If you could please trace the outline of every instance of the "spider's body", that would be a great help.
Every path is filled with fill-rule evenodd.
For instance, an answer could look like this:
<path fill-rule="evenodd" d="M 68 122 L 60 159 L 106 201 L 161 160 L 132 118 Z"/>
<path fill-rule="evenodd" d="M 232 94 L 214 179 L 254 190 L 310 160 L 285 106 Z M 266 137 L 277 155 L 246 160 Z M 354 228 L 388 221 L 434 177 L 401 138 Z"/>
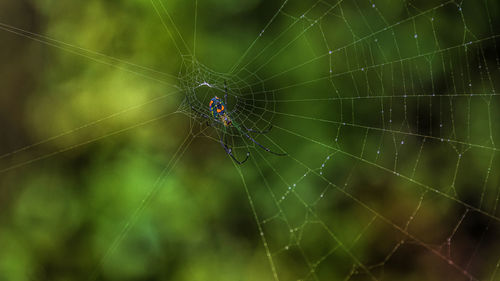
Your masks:
<path fill-rule="evenodd" d="M 261 148 L 270 153 L 280 156 L 287 155 L 282 153 L 277 153 L 272 151 L 258 142 L 252 137 L 247 132 L 252 132 L 258 134 L 264 134 L 268 132 L 271 128 L 271 126 L 267 129 L 263 131 L 258 131 L 251 129 L 246 128 L 244 125 L 233 122 L 230 116 L 230 112 L 226 112 L 227 96 L 228 92 L 225 84 L 224 83 L 225 92 L 224 101 L 220 98 L 216 96 L 211 99 L 209 103 L 209 109 L 211 116 L 201 112 L 193 106 L 188 97 L 188 101 L 191 106 L 191 108 L 201 116 L 207 119 L 207 124 L 214 125 L 218 123 L 223 126 L 223 131 L 220 135 L 220 143 L 228 155 L 235 161 L 239 164 L 243 163 L 247 160 L 249 156 L 249 151 L 246 155 L 246 158 L 241 161 L 236 158 L 233 154 L 232 148 L 226 144 L 225 139 L 227 131 L 227 127 L 231 127 L 236 129 L 240 134 L 248 139 Z"/>
<path fill-rule="evenodd" d="M 220 119 L 221 122 L 227 127 L 232 125 L 232 122 L 228 115 L 227 113 L 226 115 L 225 105 L 223 101 L 219 98 L 216 96 L 212 98 L 209 104 L 209 109 L 214 119 Z"/>

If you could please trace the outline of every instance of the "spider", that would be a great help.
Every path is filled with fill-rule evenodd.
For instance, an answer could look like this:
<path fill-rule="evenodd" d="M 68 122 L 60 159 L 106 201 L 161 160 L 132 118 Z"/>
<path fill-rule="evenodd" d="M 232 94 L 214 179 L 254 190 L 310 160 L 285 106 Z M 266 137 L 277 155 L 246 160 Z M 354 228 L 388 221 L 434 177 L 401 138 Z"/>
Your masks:
<path fill-rule="evenodd" d="M 209 121 L 213 121 L 222 125 L 224 130 L 220 137 L 220 143 L 226 152 L 234 161 L 240 165 L 247 161 L 249 156 L 249 152 L 248 151 L 244 160 L 240 161 L 233 155 L 232 148 L 227 145 L 224 140 L 227 130 L 227 128 L 232 127 L 236 129 L 240 133 L 246 137 L 258 146 L 264 150 L 272 154 L 280 156 L 285 156 L 288 154 L 279 153 L 275 152 L 264 146 L 251 137 L 247 132 L 252 132 L 258 134 L 265 134 L 271 130 L 272 126 L 271 124 L 266 130 L 262 131 L 258 131 L 251 129 L 249 129 L 242 125 L 240 125 L 232 120 L 230 116 L 230 113 L 226 111 L 227 100 L 228 90 L 225 81 L 224 86 L 225 92 L 224 101 L 220 98 L 216 96 L 211 99 L 209 103 L 209 109 L 211 116 L 201 112 L 192 105 L 188 96 L 188 101 L 192 109 L 201 116 L 207 119 L 207 124 L 210 125 Z"/>

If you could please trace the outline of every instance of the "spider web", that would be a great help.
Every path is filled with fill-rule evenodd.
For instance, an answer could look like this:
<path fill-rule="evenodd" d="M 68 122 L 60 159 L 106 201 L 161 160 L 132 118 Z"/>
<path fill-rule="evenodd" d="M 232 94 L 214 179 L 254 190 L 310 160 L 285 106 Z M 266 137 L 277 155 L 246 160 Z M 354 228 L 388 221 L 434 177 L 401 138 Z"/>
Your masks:
<path fill-rule="evenodd" d="M 495 140 L 499 136 L 494 105 L 498 104 L 495 82 L 499 67 L 496 43 L 498 35 L 494 31 L 488 3 L 448 2 L 426 4 L 400 3 L 401 14 L 393 15 L 386 12 L 393 3 L 357 1 L 351 3 L 319 1 L 308 7 L 296 9 L 299 4 L 287 0 L 273 19 L 274 23 L 267 26 L 229 73 L 212 80 L 209 75 L 196 76 L 188 85 L 212 85 L 222 93 L 221 78 L 230 77 L 230 95 L 235 95 L 234 114 L 241 123 L 261 124 L 274 119 L 274 137 L 265 135 L 260 138 L 288 153 L 288 165 L 281 164 L 281 159 L 271 159 L 250 141 L 237 134 L 231 134 L 232 143 L 239 137 L 254 158 L 253 162 L 261 177 L 249 186 L 259 186 L 266 191 L 246 190 L 275 279 L 279 279 L 281 268 L 287 278 L 318 280 L 334 276 L 349 279 L 398 279 L 399 259 L 409 259 L 415 265 L 422 256 L 429 256 L 436 268 L 421 266 L 403 274 L 451 280 L 495 280 L 499 259 L 491 256 L 494 251 L 489 247 L 498 235 L 498 218 L 496 214 L 499 194 L 497 168 Z M 196 101 L 197 112 L 202 111 L 213 93 L 200 96 L 193 90 L 190 98 Z M 297 262 L 291 272 L 279 264 L 291 259 Z M 426 227 L 432 220 L 441 225 L 438 234 Z M 343 221 L 359 222 L 351 229 L 343 229 Z M 255 199 L 261 191 L 270 198 L 263 203 Z M 251 168 L 237 166 L 246 188 L 244 172 Z M 380 236 L 365 238 L 365 232 L 378 232 Z M 276 139 L 290 139 L 284 148 Z M 476 237 L 470 234 L 476 227 L 481 234 Z M 305 156 L 299 148 L 309 147 Z M 197 72 L 207 72 L 203 67 L 198 67 Z M 447 25 L 454 26 L 454 32 L 448 30 Z M 435 209 L 437 205 L 443 208 L 442 213 Z M 483 17 L 482 25 L 475 19 Z M 328 242 L 318 246 L 318 240 Z"/>
<path fill-rule="evenodd" d="M 161 187 L 175 187 L 167 182 L 170 174 L 175 172 L 192 141 L 204 140 L 219 154 L 227 156 L 218 143 L 223 133 L 238 159 L 250 152 L 249 161 L 223 173 L 233 173 L 237 180 L 226 184 L 215 183 L 222 193 L 236 188 L 247 202 L 234 198 L 231 212 L 240 212 L 254 221 L 250 241 L 259 240 L 257 259 L 267 265 L 258 276 L 273 280 L 499 280 L 500 257 L 498 200 L 500 195 L 498 141 L 500 129 L 497 108 L 500 104 L 497 91 L 500 63 L 497 46 L 498 38 L 499 6 L 493 1 L 312 1 L 289 0 L 279 3 L 266 4 L 267 18 L 254 39 L 231 61 L 224 64 L 230 71 L 215 71 L 208 66 L 219 50 L 208 51 L 200 30 L 196 31 L 196 23 L 203 20 L 203 6 L 182 4 L 186 10 L 194 12 L 194 48 L 188 47 L 188 35 L 181 32 L 172 8 L 160 1 L 151 1 L 179 58 L 178 86 L 169 81 L 166 85 L 175 89 L 172 95 L 181 96 L 177 111 L 190 117 L 187 137 L 173 146 L 176 152 L 162 172 L 132 207 L 133 212 L 106 243 L 106 250 L 98 255 L 98 265 L 93 267 L 92 279 L 121 260 L 112 254 L 128 249 L 124 240 L 146 211 L 158 208 L 153 199 L 162 198 Z M 266 134 L 250 134 L 266 147 L 288 153 L 283 157 L 270 154 L 232 128 L 225 132 L 220 126 L 208 125 L 199 112 L 209 115 L 207 103 L 214 96 L 224 97 L 226 82 L 228 90 L 227 110 L 234 121 L 250 129 L 263 130 L 272 124 L 272 130 Z M 3 24 L 1 28 L 105 64 L 119 65 L 135 74 L 162 81 L 171 76 L 49 38 Z M 119 131 L 114 130 L 109 134 L 101 134 L 85 142 L 16 163 L 10 163 L 0 172 L 6 172 L 93 141 L 101 140 Z M 237 38 L 238 30 L 227 29 L 224 36 Z M 4 154 L 3 158 L 32 148 L 28 146 Z M 83 126 L 89 126 L 115 117 L 116 113 Z M 81 128 L 77 127 L 62 135 L 72 135 Z M 217 278 L 225 272 L 217 272 L 209 278 Z M 34 145 L 61 137 L 57 135 Z"/>

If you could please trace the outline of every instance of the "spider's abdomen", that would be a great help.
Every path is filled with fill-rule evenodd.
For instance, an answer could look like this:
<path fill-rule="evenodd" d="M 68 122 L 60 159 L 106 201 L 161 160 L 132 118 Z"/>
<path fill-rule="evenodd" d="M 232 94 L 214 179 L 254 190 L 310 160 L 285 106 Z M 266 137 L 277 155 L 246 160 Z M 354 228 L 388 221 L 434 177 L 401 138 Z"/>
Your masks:
<path fill-rule="evenodd" d="M 225 106 L 221 99 L 216 96 L 217 97 L 212 98 L 209 104 L 209 109 L 212 114 L 212 116 L 216 119 L 221 118 L 219 117 L 225 115 Z"/>

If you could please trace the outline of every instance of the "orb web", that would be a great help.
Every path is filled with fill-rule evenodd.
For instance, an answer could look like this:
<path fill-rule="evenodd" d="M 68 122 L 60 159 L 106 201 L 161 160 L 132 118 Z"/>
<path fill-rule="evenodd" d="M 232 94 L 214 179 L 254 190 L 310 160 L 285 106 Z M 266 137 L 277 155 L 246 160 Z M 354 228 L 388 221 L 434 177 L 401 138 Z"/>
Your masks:
<path fill-rule="evenodd" d="M 499 259 L 488 246 L 495 242 L 499 231 L 497 209 L 499 194 L 495 141 L 498 137 L 498 116 L 492 108 L 498 101 L 497 87 L 499 70 L 497 46 L 498 34 L 492 24 L 498 15 L 487 11 L 492 3 L 452 2 L 428 3 L 400 2 L 400 13 L 393 13 L 389 7 L 395 4 L 382 1 L 318 2 L 302 5 L 295 1 L 285 1 L 250 46 L 226 75 L 239 78 L 235 84 L 245 84 L 238 93 L 238 102 L 269 102 L 255 93 L 273 92 L 272 108 L 255 106 L 273 116 L 273 133 L 258 138 L 288 153 L 287 159 L 272 158 L 243 138 L 251 155 L 250 164 L 236 167 L 241 177 L 274 279 L 327 280 L 333 276 L 345 280 L 396 280 L 412 275 L 434 279 L 473 280 L 496 279 Z M 235 109 L 243 123 L 252 119 L 253 115 L 236 104 Z M 458 28 L 453 33 L 447 29 L 448 23 Z M 247 85 L 263 88 L 247 90 Z M 261 179 L 249 176 L 257 172 Z M 484 18 L 480 24 L 475 17 Z M 290 268 L 291 259 L 295 266 Z"/>
<path fill-rule="evenodd" d="M 214 120 L 209 109 L 209 103 L 211 99 L 217 96 L 226 102 L 226 111 L 230 119 L 235 123 L 247 129 L 257 131 L 262 131 L 272 127 L 275 109 L 274 92 L 265 90 L 262 83 L 257 82 L 262 80 L 257 78 L 248 80 L 242 80 L 237 76 L 214 72 L 191 56 L 184 56 L 179 76 L 180 87 L 185 97 L 179 109 L 201 124 L 205 124 L 212 127 L 212 130 L 205 130 L 204 135 L 215 139 L 219 139 L 224 135 L 229 138 L 229 143 L 236 148 L 240 149 L 243 156 L 248 150 L 247 146 L 252 144 L 245 141 L 246 136 L 231 126 L 225 128 L 218 120 Z"/>

